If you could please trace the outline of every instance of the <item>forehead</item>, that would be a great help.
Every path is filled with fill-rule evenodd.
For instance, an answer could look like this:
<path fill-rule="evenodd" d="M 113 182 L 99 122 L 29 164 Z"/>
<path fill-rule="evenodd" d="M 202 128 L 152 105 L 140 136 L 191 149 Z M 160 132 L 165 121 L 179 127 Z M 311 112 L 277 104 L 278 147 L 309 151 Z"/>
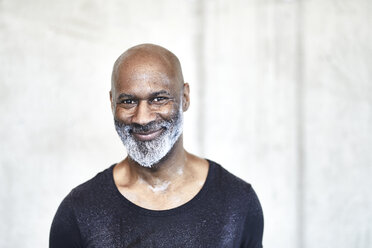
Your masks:
<path fill-rule="evenodd" d="M 171 71 L 166 66 L 149 61 L 145 63 L 123 63 L 119 68 L 115 85 L 115 90 L 119 93 L 126 93 L 130 94 L 139 95 L 150 94 L 155 91 L 164 90 L 168 91 L 169 93 L 173 93 L 179 90 L 179 85 L 175 77 Z"/>

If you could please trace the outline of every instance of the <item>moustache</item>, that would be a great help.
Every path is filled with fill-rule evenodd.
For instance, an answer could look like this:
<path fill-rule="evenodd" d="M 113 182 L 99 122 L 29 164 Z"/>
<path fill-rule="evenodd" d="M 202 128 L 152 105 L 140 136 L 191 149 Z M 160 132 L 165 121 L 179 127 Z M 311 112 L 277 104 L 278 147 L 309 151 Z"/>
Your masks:
<path fill-rule="evenodd" d="M 115 121 L 119 127 L 123 128 L 124 126 L 125 131 L 130 134 L 134 132 L 135 133 L 145 133 L 159 130 L 159 129 L 163 128 L 167 129 L 171 127 L 172 123 L 172 121 L 164 121 L 166 120 L 160 121 L 153 121 L 148 123 L 144 125 L 138 124 L 137 123 L 127 124 L 122 123 L 117 120 L 115 120 Z"/>

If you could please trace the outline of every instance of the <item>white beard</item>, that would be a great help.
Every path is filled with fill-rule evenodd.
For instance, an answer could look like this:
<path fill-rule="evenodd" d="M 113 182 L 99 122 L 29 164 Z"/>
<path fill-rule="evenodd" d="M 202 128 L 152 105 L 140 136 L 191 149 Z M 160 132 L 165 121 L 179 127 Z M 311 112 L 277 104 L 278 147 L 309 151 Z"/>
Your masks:
<path fill-rule="evenodd" d="M 164 130 L 159 137 L 149 141 L 140 141 L 135 139 L 132 134 L 132 130 L 137 128 L 132 125 L 127 125 L 115 120 L 115 126 L 116 130 L 122 141 L 127 150 L 129 157 L 135 161 L 139 164 L 144 167 L 151 168 L 167 155 L 179 138 L 182 133 L 183 125 L 183 112 L 181 106 L 178 112 L 169 122 L 164 120 L 160 122 L 153 123 L 148 124 L 152 130 L 157 130 L 162 127 Z"/>

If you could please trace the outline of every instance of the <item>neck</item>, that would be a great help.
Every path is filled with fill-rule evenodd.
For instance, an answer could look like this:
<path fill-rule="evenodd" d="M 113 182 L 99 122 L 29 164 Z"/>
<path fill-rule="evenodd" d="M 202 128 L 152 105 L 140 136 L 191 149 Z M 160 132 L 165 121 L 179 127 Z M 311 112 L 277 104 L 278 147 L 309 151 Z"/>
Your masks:
<path fill-rule="evenodd" d="M 147 183 L 153 191 L 162 190 L 166 190 L 170 184 L 174 184 L 174 182 L 183 178 L 186 165 L 187 161 L 187 154 L 183 147 L 183 140 L 181 135 L 178 140 L 168 154 L 155 165 L 151 168 L 144 167 L 140 165 L 128 157 L 124 160 L 129 164 L 130 172 L 130 177 L 141 183 Z"/>

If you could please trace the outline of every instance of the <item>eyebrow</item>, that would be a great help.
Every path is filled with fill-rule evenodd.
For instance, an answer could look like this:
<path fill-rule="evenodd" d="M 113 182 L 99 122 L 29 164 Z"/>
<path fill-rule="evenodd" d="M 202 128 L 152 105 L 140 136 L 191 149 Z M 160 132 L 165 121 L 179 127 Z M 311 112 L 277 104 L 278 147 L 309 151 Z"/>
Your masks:
<path fill-rule="evenodd" d="M 118 97 L 117 99 L 120 100 L 118 99 L 127 98 L 134 98 L 134 96 L 129 94 L 123 93 L 121 93 Z"/>
<path fill-rule="evenodd" d="M 150 97 L 155 97 L 161 95 L 165 95 L 170 96 L 170 93 L 164 90 L 156 92 L 155 92 L 150 95 Z"/>
<path fill-rule="evenodd" d="M 164 90 L 160 90 L 162 91 L 155 92 L 150 94 L 150 98 L 151 98 L 161 95 L 165 95 L 169 96 L 172 95 L 168 92 Z M 117 99 L 119 100 L 123 98 L 131 98 L 129 99 L 137 98 L 133 95 L 125 93 L 121 93 L 118 97 Z"/>

